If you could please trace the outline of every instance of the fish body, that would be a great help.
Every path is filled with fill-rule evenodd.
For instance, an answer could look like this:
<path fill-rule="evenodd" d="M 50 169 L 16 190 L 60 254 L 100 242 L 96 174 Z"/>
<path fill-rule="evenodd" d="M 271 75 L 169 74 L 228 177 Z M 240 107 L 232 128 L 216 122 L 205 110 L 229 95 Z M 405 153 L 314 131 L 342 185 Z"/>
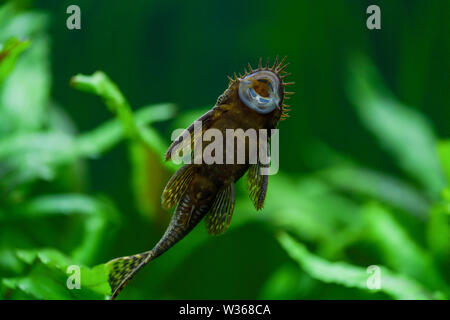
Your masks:
<path fill-rule="evenodd" d="M 249 144 L 245 142 L 244 161 L 238 162 L 238 147 L 236 142 L 231 149 L 223 139 L 222 146 L 222 161 L 211 163 L 196 163 L 193 155 L 194 163 L 185 164 L 171 177 L 162 194 L 162 203 L 164 207 L 169 208 L 176 206 L 171 222 L 160 240 L 152 250 L 131 256 L 123 257 L 112 260 L 107 264 L 110 268 L 109 282 L 112 289 L 112 300 L 116 297 L 131 278 L 145 265 L 168 250 L 185 236 L 204 218 L 209 234 L 219 234 L 228 228 L 233 213 L 235 201 L 234 184 L 248 171 L 247 186 L 252 200 L 257 210 L 262 209 L 267 190 L 268 176 L 260 173 L 261 162 L 251 163 Z M 238 77 L 231 78 L 227 89 L 218 99 L 214 107 L 196 121 L 201 122 L 200 135 L 195 130 L 195 122 L 185 130 L 190 139 L 186 139 L 186 135 L 182 135 L 174 141 L 167 151 L 165 157 L 169 161 L 175 153 L 190 145 L 193 150 L 192 155 L 196 152 L 196 146 L 201 146 L 202 151 L 214 142 L 203 141 L 202 136 L 208 129 L 214 129 L 226 137 L 227 129 L 242 130 L 254 129 L 257 133 L 259 129 L 275 129 L 279 121 L 287 117 L 287 107 L 283 102 L 286 97 L 285 86 L 293 83 L 282 82 L 286 76 L 284 58 L 280 63 L 277 58 L 272 67 L 267 64 L 263 67 L 260 59 L 259 67 L 255 70 L 249 65 L 250 71 Z M 232 162 L 226 162 L 233 148 Z M 241 136 L 234 139 L 246 139 Z M 270 135 L 263 139 L 270 140 Z M 268 147 L 265 152 L 269 153 Z"/>

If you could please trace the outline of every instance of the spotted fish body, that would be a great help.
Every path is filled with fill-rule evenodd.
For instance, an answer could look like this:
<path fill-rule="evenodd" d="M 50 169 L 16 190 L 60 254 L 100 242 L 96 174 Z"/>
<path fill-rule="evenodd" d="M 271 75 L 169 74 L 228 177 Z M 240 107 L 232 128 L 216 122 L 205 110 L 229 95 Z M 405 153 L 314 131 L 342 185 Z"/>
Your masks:
<path fill-rule="evenodd" d="M 241 164 L 226 164 L 226 158 L 222 164 L 186 164 L 177 171 L 168 182 L 162 194 L 162 205 L 167 208 L 176 207 L 173 217 L 163 236 L 152 250 L 131 256 L 114 259 L 106 264 L 110 268 L 109 281 L 112 291 L 113 300 L 132 277 L 146 264 L 162 254 L 183 238 L 204 218 L 207 229 L 210 234 L 219 234 L 228 228 L 233 213 L 235 201 L 234 184 L 248 171 L 247 187 L 256 210 L 262 209 L 268 185 L 268 176 L 260 174 L 261 163 L 250 164 L 248 160 L 249 150 L 246 144 L 246 161 Z M 268 63 L 263 67 L 260 59 L 258 68 L 254 71 L 249 63 L 249 71 L 245 70 L 245 74 L 231 78 L 227 89 L 218 99 L 215 106 L 197 120 L 202 122 L 201 132 L 210 129 L 217 129 L 225 136 L 226 129 L 265 129 L 269 130 L 276 128 L 279 121 L 287 118 L 287 107 L 283 102 L 291 92 L 285 92 L 285 86 L 292 84 L 282 80 L 289 75 L 284 70 L 287 65 L 284 58 L 280 63 L 277 58 L 271 68 Z M 181 136 L 173 142 L 166 153 L 166 160 L 171 160 L 171 155 L 186 147 L 186 143 L 199 144 L 206 148 L 201 136 L 195 136 L 194 123 L 187 130 L 191 137 L 190 142 Z M 228 151 L 224 142 L 224 157 L 225 159 Z M 233 155 L 237 154 L 236 144 Z"/>

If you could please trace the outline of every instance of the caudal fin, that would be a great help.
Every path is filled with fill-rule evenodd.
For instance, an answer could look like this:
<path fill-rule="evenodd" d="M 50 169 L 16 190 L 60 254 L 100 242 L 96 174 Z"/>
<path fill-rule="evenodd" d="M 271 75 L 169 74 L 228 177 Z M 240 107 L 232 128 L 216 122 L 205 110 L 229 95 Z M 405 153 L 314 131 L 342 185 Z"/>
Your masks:
<path fill-rule="evenodd" d="M 116 298 L 117 296 L 123 288 L 133 277 L 138 271 L 150 261 L 152 256 L 151 251 L 148 251 L 143 253 L 131 256 L 127 256 L 114 259 L 108 262 L 107 266 L 109 270 L 109 278 L 108 280 L 112 291 L 111 300 Z"/>
<path fill-rule="evenodd" d="M 185 165 L 177 171 L 168 183 L 163 193 L 162 202 L 165 207 L 169 208 L 177 204 L 177 207 L 173 215 L 170 223 L 163 236 L 152 250 L 131 256 L 123 257 L 112 260 L 107 263 L 109 270 L 109 281 L 112 291 L 111 299 L 114 299 L 139 270 L 149 262 L 162 254 L 168 250 L 190 232 L 210 210 L 215 200 L 210 197 L 202 198 L 198 198 L 194 187 L 191 191 L 193 179 L 195 173 L 193 165 Z M 207 223 L 210 232 L 215 233 L 220 233 L 228 226 L 234 206 L 234 188 L 231 184 L 229 187 L 225 188 L 218 199 L 211 216 Z"/>

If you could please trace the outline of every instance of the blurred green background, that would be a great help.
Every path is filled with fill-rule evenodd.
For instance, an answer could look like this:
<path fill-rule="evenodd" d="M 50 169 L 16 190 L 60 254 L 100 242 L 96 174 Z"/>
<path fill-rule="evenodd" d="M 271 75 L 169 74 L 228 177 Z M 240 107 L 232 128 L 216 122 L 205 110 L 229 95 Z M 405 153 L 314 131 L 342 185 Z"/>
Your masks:
<path fill-rule="evenodd" d="M 150 249 L 162 235 L 172 215 L 160 207 L 161 190 L 177 166 L 161 161 L 173 129 L 185 127 L 214 104 L 227 85 L 227 75 L 242 71 L 249 61 L 254 66 L 260 58 L 288 55 L 290 78 L 295 83 L 289 120 L 280 123 L 280 173 L 271 177 L 264 210 L 256 213 L 245 190 L 245 177 L 238 183 L 236 206 L 231 226 L 224 235 L 210 238 L 202 224 L 171 250 L 144 268 L 121 294 L 121 299 L 448 299 L 450 295 L 450 98 L 449 94 L 450 48 L 450 2 L 443 1 L 305 1 L 167 1 L 135 0 L 130 3 L 116 0 L 78 1 L 3 1 L 0 10 L 0 299 L 104 299 L 108 294 L 106 260 Z M 381 30 L 366 29 L 366 9 L 371 3 L 381 6 Z M 73 3 L 81 7 L 81 30 L 66 29 L 66 8 Z M 68 265 L 82 265 L 81 289 L 67 290 Z M 370 289 L 367 285 L 372 264 L 381 267 L 381 289 Z"/>

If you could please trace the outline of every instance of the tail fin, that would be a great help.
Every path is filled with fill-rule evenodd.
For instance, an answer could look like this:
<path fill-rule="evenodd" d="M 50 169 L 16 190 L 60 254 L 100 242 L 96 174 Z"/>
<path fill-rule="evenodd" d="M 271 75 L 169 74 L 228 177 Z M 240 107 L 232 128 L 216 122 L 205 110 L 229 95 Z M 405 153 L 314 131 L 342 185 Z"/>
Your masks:
<path fill-rule="evenodd" d="M 111 300 L 115 299 L 120 292 L 123 288 L 133 277 L 137 272 L 151 260 L 152 256 L 152 251 L 148 251 L 142 253 L 131 256 L 127 256 L 114 259 L 108 262 L 107 266 L 109 270 L 109 278 L 108 280 L 112 291 Z"/>
<path fill-rule="evenodd" d="M 210 210 L 213 203 L 214 199 L 210 197 L 198 199 L 191 194 L 197 195 L 196 191 L 198 187 L 193 186 L 193 181 L 194 169 L 192 165 L 185 165 L 176 172 L 167 185 L 163 193 L 162 201 L 164 206 L 169 207 L 177 204 L 177 207 L 173 215 L 170 223 L 162 237 L 152 250 L 131 256 L 123 257 L 112 260 L 107 263 L 109 270 L 109 281 L 112 291 L 111 299 L 114 299 L 139 270 L 149 262 L 162 254 L 168 250 L 190 232 Z M 221 206 L 217 205 L 214 215 L 209 224 L 216 234 L 230 220 L 233 206 L 230 203 L 234 204 L 234 194 L 232 186 L 225 190 L 227 190 L 225 195 L 221 199 L 221 203 L 226 201 L 227 206 Z"/>

